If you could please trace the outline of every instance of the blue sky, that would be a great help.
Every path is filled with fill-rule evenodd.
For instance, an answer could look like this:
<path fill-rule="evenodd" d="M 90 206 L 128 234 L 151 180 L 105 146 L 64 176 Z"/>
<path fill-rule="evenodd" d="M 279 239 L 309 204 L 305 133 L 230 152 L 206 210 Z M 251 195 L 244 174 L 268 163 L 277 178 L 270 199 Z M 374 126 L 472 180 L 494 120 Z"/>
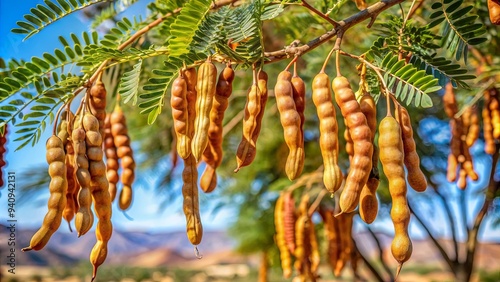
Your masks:
<path fill-rule="evenodd" d="M 50 26 L 23 42 L 24 36 L 10 33 L 11 28 L 16 27 L 16 21 L 22 20 L 24 14 L 29 13 L 29 9 L 44 1 L 28 0 L 20 1 L 0 0 L 0 57 L 6 58 L 28 59 L 34 56 L 39 56 L 45 52 L 49 52 L 61 46 L 56 36 L 60 35 L 67 35 L 73 32 L 77 34 L 84 30 L 88 30 L 89 23 L 77 12 Z M 120 229 L 154 231 L 169 230 L 184 230 L 185 220 L 181 208 L 181 202 L 177 201 L 170 204 L 162 213 L 158 213 L 160 201 L 152 188 L 146 189 L 140 187 L 135 190 L 134 202 L 127 215 L 135 220 L 130 220 L 114 206 L 113 219 L 115 227 Z M 45 142 L 41 141 L 36 147 L 27 146 L 19 152 L 13 152 L 18 144 L 8 143 L 7 160 L 8 164 L 3 173 L 16 172 L 18 176 L 23 172 L 38 164 L 45 164 Z M 17 218 L 21 227 L 34 228 L 39 226 L 47 209 L 46 202 L 48 191 L 36 201 L 41 205 L 25 205 L 17 207 Z M 205 229 L 216 229 L 225 228 L 234 217 L 232 209 L 222 209 L 216 216 L 206 212 L 201 213 Z M 438 230 L 441 235 L 449 236 L 450 234 L 447 228 L 442 228 L 444 215 L 428 210 L 432 216 L 426 219 L 433 222 L 433 229 Z M 129 17 L 132 13 L 143 13 L 147 4 L 151 0 L 143 0 L 138 2 L 127 12 Z M 392 230 L 392 224 L 387 217 L 384 221 L 380 218 L 373 224 L 375 229 Z M 500 240 L 499 231 L 486 226 L 483 238 Z M 472 198 L 477 192 L 478 185 L 470 185 L 467 192 Z M 479 201 L 471 201 L 468 210 L 477 213 Z M 411 224 L 413 233 L 417 237 L 421 236 L 421 228 L 415 224 Z M 7 218 L 4 211 L 0 211 L 0 222 L 4 222 Z M 154 185 L 154 181 L 150 179 L 144 185 L 150 187 Z M 41 140 L 46 140 L 51 133 L 47 130 Z M 458 192 L 450 192 L 450 197 L 458 197 Z M 0 207 L 4 206 L 5 197 L 3 192 Z M 484 171 L 481 167 L 488 164 L 482 163 L 477 165 L 480 171 Z M 201 205 L 207 207 L 203 196 L 201 196 Z M 59 232 L 68 232 L 63 224 Z M 456 187 L 450 187 L 450 191 L 456 191 Z M 8 139 L 13 140 L 15 136 L 10 135 Z M 475 147 L 476 151 L 482 149 Z M 410 196 L 415 195 L 411 191 Z"/>

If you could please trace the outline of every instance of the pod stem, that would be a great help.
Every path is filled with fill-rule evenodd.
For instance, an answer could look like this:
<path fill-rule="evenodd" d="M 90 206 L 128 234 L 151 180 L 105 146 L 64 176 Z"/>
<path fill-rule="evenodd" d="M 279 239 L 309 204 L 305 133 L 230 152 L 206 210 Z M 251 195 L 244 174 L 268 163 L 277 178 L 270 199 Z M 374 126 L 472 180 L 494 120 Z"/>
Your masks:
<path fill-rule="evenodd" d="M 57 126 L 59 118 L 60 115 L 62 111 L 65 107 L 65 104 L 63 104 L 58 110 L 55 116 L 55 118 L 53 128 L 53 135 L 57 135 Z"/>
<path fill-rule="evenodd" d="M 394 280 L 394 282 L 396 282 L 400 273 L 400 272 L 402 269 L 403 263 L 399 263 L 397 267 L 396 274 Z"/>
<path fill-rule="evenodd" d="M 197 245 L 192 246 L 194 247 L 194 252 L 197 259 L 202 259 L 203 257 L 203 255 L 201 255 L 197 246 Z"/>
<path fill-rule="evenodd" d="M 293 60 L 286 66 L 285 71 L 288 71 L 292 64 L 294 64 L 298 58 L 298 56 L 295 56 Z"/>

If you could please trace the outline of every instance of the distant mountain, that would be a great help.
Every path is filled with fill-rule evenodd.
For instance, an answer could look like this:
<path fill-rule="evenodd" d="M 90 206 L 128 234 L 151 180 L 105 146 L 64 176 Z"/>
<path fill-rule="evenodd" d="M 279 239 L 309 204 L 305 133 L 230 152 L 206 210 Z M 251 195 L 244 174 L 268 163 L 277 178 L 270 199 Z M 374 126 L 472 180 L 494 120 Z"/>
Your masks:
<path fill-rule="evenodd" d="M 184 262 L 192 259 L 196 260 L 193 249 L 184 232 L 153 233 L 139 232 L 124 232 L 115 229 L 108 246 L 109 250 L 108 260 L 119 264 L 128 262 L 132 263 L 131 259 L 136 260 L 138 256 L 150 257 L 157 256 L 158 263 L 162 261 L 171 263 Z M 71 233 L 56 232 L 52 236 L 48 244 L 40 251 L 21 252 L 21 248 L 28 246 L 31 237 L 37 230 L 17 230 L 16 237 L 16 256 L 18 265 L 36 265 L 40 266 L 57 265 L 69 265 L 81 260 L 87 260 L 90 252 L 96 240 L 93 229 L 78 239 L 75 232 Z M 222 231 L 204 231 L 203 241 L 198 247 L 200 252 L 204 255 L 208 255 L 212 253 L 228 252 L 235 248 L 235 242 Z M 0 253 L 6 253 L 9 247 L 7 243 L 8 237 L 3 231 L 0 235 Z M 0 230 L 5 230 L 6 226 L 0 225 Z"/>

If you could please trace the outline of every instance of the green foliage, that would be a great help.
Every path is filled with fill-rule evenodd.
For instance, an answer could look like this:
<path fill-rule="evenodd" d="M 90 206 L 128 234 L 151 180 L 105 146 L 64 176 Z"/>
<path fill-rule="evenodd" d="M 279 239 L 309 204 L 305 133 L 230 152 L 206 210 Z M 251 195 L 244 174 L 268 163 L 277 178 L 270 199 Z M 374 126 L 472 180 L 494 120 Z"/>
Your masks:
<path fill-rule="evenodd" d="M 25 40 L 37 33 L 47 26 L 74 12 L 90 6 L 94 4 L 109 1 L 109 0 L 44 0 L 45 5 L 38 4 L 36 7 L 30 10 L 31 14 L 24 15 L 25 21 L 17 21 L 18 28 L 11 29 L 13 33 L 26 34 Z"/>
<path fill-rule="evenodd" d="M 137 102 L 137 96 L 140 77 L 141 68 L 142 64 L 142 60 L 139 60 L 133 67 L 130 71 L 124 73 L 121 79 L 119 86 L 118 92 L 122 98 L 124 103 L 128 103 L 131 99 L 134 106 Z"/>
<path fill-rule="evenodd" d="M 470 5 L 463 6 L 463 0 L 442 0 L 433 4 L 431 8 L 435 11 L 430 16 L 431 21 L 428 26 L 430 28 L 441 24 L 441 47 L 446 48 L 455 58 L 458 62 L 463 57 L 465 63 L 467 63 L 468 51 L 469 46 L 478 45 L 488 40 L 484 37 L 480 37 L 486 32 L 482 23 L 476 23 L 478 16 L 469 14 L 474 6 Z"/>
<path fill-rule="evenodd" d="M 119 14 L 124 11 L 130 6 L 136 3 L 139 0 L 119 0 L 112 3 L 106 8 L 102 10 L 99 14 L 95 16 L 91 24 L 91 28 L 95 29 L 96 28 L 104 22 L 108 20 L 112 20 Z"/>
<path fill-rule="evenodd" d="M 408 106 L 413 100 L 416 107 L 420 107 L 427 108 L 433 105 L 431 98 L 429 96 L 430 93 L 440 90 L 442 88 L 438 84 L 438 79 L 434 78 L 434 76 L 426 74 L 426 70 L 419 70 L 411 64 L 405 64 L 405 59 L 398 60 L 398 57 L 389 53 L 385 57 L 381 64 L 381 68 L 385 71 L 384 80 L 389 90 L 394 93 L 395 97 L 401 101 L 404 101 Z"/>

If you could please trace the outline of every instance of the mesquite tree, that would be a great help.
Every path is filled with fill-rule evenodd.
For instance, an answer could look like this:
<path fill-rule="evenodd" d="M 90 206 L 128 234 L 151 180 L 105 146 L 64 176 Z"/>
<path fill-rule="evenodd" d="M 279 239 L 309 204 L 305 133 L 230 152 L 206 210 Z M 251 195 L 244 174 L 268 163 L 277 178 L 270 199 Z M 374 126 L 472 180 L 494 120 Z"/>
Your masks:
<path fill-rule="evenodd" d="M 459 282 L 470 280 L 479 231 L 498 194 L 498 181 L 495 177 L 500 134 L 499 84 L 498 80 L 500 3 L 490 0 L 487 7 L 480 1 L 451 0 L 431 1 L 313 1 L 155 0 L 148 5 L 148 17 L 129 19 L 118 14 L 136 1 L 68 0 L 48 0 L 30 10 L 11 32 L 24 35 L 28 45 L 31 36 L 48 36 L 42 30 L 72 13 L 96 5 L 103 5 L 98 14 L 86 13 L 92 20 L 92 30 L 111 18 L 114 25 L 101 35 L 94 31 L 59 36 L 61 47 L 27 61 L 5 58 L 0 61 L 0 129 L 15 134 L 14 147 L 19 150 L 28 145 L 36 146 L 48 125 L 65 145 L 64 166 L 67 176 L 59 186 L 68 199 L 54 208 L 58 218 L 47 216 L 43 227 L 57 230 L 63 217 L 70 223 L 74 217 L 78 232 L 95 217 L 76 208 L 94 199 L 97 243 L 90 256 L 95 273 L 106 257 L 110 233 L 109 206 L 115 197 L 124 211 L 130 206 L 136 173 L 131 140 L 140 144 L 141 167 L 156 168 L 167 161 L 166 172 L 162 170 L 158 189 L 171 185 L 175 176 L 183 179 L 182 189 L 168 189 L 171 196 L 183 195 L 188 237 L 195 246 L 202 241 L 203 210 L 199 211 L 198 180 L 202 189 L 218 206 L 235 205 L 239 213 L 231 232 L 239 240 L 242 252 L 263 252 L 260 280 L 265 280 L 268 256 L 276 253 L 277 245 L 284 276 L 316 281 L 320 262 L 328 263 L 336 276 L 349 264 L 357 277 L 358 261 L 362 260 L 377 281 L 394 280 L 411 256 L 412 245 L 408 230 L 410 219 L 419 222 Z M 408 186 L 440 203 L 449 221 L 454 249 L 446 252 L 421 212 L 419 197 L 407 197 Z M 379 206 L 389 209 L 396 233 L 390 249 L 399 266 L 395 275 L 383 259 L 381 244 L 368 226 L 376 218 Z M 351 233 L 353 222 L 363 220 L 378 244 L 384 272 L 378 270 L 358 249 Z M 465 187 L 484 178 L 484 202 L 478 214 L 466 214 Z M 459 257 L 459 227 L 467 234 L 466 257 Z M 460 195 L 458 220 L 454 217 L 449 189 Z M 42 248 L 52 233 L 34 236 L 31 247 Z M 474 168 L 476 156 L 487 161 L 486 172 Z M 50 179 L 42 177 L 38 183 L 58 181 L 49 168 Z M 436 133 L 449 128 L 445 141 Z M 185 163 L 182 173 L 174 169 L 181 160 Z M 109 185 L 109 195 L 102 195 L 102 187 Z M 105 155 L 106 167 L 100 164 Z"/>

